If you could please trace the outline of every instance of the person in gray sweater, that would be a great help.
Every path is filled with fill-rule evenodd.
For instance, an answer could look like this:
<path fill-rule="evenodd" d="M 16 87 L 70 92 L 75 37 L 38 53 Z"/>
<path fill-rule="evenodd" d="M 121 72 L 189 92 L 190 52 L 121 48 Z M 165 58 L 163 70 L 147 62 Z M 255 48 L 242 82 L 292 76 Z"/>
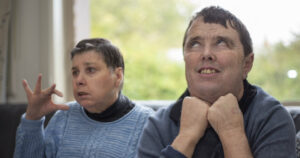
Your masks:
<path fill-rule="evenodd" d="M 247 76 L 253 65 L 254 57 L 251 38 L 246 28 L 243 24 L 235 15 L 220 7 L 210 6 L 196 13 L 191 20 L 185 33 L 183 43 L 183 53 L 185 64 L 185 71 L 187 83 L 187 89 L 177 101 L 172 105 L 159 110 L 155 115 L 150 117 L 145 127 L 139 143 L 137 158 L 155 158 L 159 157 L 168 158 L 251 158 L 296 158 L 295 143 L 295 128 L 291 117 L 281 104 L 281 103 L 258 87 L 250 84 L 247 80 Z"/>
<path fill-rule="evenodd" d="M 41 84 L 42 76 L 39 75 L 34 91 L 32 91 L 25 79 L 23 84 L 28 100 L 28 106 L 26 112 L 22 117 L 16 135 L 16 145 L 14 154 L 14 158 L 41 158 L 45 157 L 50 158 L 87 158 L 91 157 L 104 158 L 133 158 L 136 154 L 138 141 L 148 116 L 152 113 L 152 109 L 137 105 L 121 93 L 124 77 L 124 64 L 123 57 L 118 48 L 109 41 L 103 38 L 82 39 L 71 52 L 72 66 L 72 73 L 73 93 L 75 101 L 64 104 L 55 104 L 50 97 L 55 94 L 62 97 L 62 93 L 55 88 L 55 84 L 46 89 L 41 89 Z M 43 125 L 45 118 L 44 116 L 52 111 L 56 111 L 44 131 Z"/>

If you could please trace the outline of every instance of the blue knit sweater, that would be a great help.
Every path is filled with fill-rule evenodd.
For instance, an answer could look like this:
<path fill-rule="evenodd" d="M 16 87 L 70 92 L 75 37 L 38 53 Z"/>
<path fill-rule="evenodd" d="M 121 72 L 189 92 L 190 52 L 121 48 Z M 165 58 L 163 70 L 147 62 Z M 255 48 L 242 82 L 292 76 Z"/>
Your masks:
<path fill-rule="evenodd" d="M 147 109 L 137 105 L 128 113 L 118 120 L 111 122 L 101 122 L 90 119 L 86 114 L 81 106 L 76 102 L 69 103 L 70 109 L 67 111 L 58 111 L 52 118 L 44 132 L 43 125 L 45 118 L 35 121 L 25 119 L 25 114 L 21 117 L 21 122 L 17 130 L 14 158 L 40 158 L 44 157 L 51 158 L 57 157 L 58 158 L 90 158 L 94 157 L 101 158 L 132 158 L 136 154 L 138 141 L 145 123 L 149 115 L 152 111 L 151 109 Z"/>

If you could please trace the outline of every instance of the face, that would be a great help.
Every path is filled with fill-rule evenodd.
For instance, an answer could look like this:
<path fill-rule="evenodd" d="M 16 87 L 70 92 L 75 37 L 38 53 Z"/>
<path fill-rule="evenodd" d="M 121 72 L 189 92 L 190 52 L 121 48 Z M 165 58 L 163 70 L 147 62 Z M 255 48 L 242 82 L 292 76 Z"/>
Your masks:
<path fill-rule="evenodd" d="M 238 33 L 228 24 L 226 28 L 219 24 L 209 23 L 204 23 L 201 17 L 195 20 L 188 31 L 187 37 L 187 41 L 184 47 L 184 56 L 186 72 L 186 77 L 188 85 L 188 88 L 192 96 L 195 96 L 204 100 L 210 103 L 212 103 L 221 96 L 231 93 L 239 99 L 242 97 L 243 91 L 243 79 L 246 79 L 248 73 L 251 69 L 253 61 L 253 53 L 244 58 L 243 47 L 240 41 Z"/>
<path fill-rule="evenodd" d="M 113 70 L 107 67 L 106 63 L 104 62 L 103 57 L 94 51 L 87 51 L 89 52 L 84 52 L 80 54 L 75 55 L 72 60 L 72 74 L 73 90 L 73 94 L 77 102 L 86 109 L 90 112 L 96 113 L 100 113 L 106 109 L 115 102 L 118 96 L 120 83 L 123 79 L 123 74 L 121 68 L 117 68 Z"/>

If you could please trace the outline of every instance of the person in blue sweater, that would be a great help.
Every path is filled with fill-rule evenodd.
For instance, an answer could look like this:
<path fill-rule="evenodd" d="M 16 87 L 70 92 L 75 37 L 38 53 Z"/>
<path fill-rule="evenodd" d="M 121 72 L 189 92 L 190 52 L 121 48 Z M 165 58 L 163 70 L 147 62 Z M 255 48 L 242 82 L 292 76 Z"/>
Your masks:
<path fill-rule="evenodd" d="M 70 102 L 66 104 L 55 104 L 50 97 L 54 94 L 62 97 L 62 93 L 55 88 L 55 84 L 46 89 L 41 89 L 41 85 L 42 75 L 39 75 L 34 91 L 31 90 L 26 80 L 23 80 L 23 84 L 28 100 L 28 106 L 25 114 L 22 115 L 21 122 L 17 129 L 16 138 L 16 145 L 14 155 L 15 158 L 81 158 L 95 157 L 100 158 L 133 158 L 136 154 L 138 141 L 145 123 L 152 110 L 135 104 L 121 93 L 124 77 L 124 63 L 122 55 L 118 48 L 105 38 L 93 38 L 80 41 L 71 52 L 72 68 L 72 76 L 73 94 L 76 101 Z M 56 111 L 45 130 L 43 127 L 45 116 L 54 111 Z"/>
<path fill-rule="evenodd" d="M 296 158 L 295 143 L 295 128 L 291 116 L 279 102 L 260 88 L 247 82 L 247 76 L 253 65 L 254 57 L 251 38 L 246 28 L 238 18 L 228 11 L 220 7 L 210 6 L 196 13 L 192 18 L 186 30 L 183 41 L 183 53 L 185 64 L 185 71 L 187 83 L 187 89 L 177 101 L 172 105 L 162 109 L 149 118 L 145 127 L 139 143 L 137 158 L 156 158 L 160 157 L 167 158 L 246 158 Z"/>

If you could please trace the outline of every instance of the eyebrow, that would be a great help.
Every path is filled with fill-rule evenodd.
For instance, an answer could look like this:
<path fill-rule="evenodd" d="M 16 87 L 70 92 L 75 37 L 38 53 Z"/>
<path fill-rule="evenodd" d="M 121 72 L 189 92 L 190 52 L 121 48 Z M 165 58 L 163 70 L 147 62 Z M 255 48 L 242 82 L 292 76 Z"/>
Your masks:
<path fill-rule="evenodd" d="M 194 41 L 204 40 L 203 39 L 201 36 L 194 36 L 196 37 L 192 37 L 190 40 L 189 38 L 187 42 Z"/>
<path fill-rule="evenodd" d="M 85 62 L 84 65 L 87 66 L 95 65 L 95 63 L 87 62 Z M 74 70 L 77 69 L 77 68 L 78 67 L 74 66 L 70 69 Z"/>

